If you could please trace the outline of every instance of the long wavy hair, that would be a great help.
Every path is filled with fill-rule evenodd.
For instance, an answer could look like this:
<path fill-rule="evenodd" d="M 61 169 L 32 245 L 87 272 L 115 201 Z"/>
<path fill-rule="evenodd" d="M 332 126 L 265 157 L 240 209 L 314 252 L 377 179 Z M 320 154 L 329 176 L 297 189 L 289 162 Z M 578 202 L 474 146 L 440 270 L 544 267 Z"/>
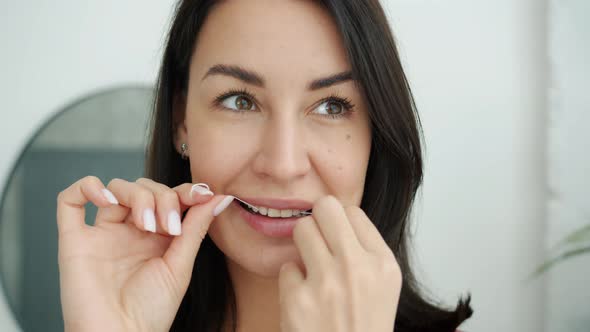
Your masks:
<path fill-rule="evenodd" d="M 410 260 L 410 236 L 408 230 L 408 222 L 412 205 L 423 176 L 422 135 L 420 122 L 409 85 L 401 65 L 394 39 L 386 17 L 378 0 L 318 0 L 329 13 L 340 31 L 354 78 L 361 88 L 367 103 L 372 131 L 372 143 L 361 207 L 376 226 L 380 233 L 395 255 L 402 271 L 403 281 L 395 324 L 395 332 L 418 331 L 453 331 L 473 313 L 470 306 L 471 294 L 459 299 L 455 309 L 445 308 L 427 297 L 422 286 L 414 276 Z M 177 3 L 167 39 L 157 82 L 150 128 L 151 133 L 146 153 L 146 176 L 170 187 L 192 181 L 189 162 L 181 158 L 174 146 L 174 112 L 185 112 L 177 107 L 176 98 L 186 96 L 191 59 L 200 29 L 216 0 L 182 0 Z M 170 331 L 220 331 L 229 319 L 235 332 L 237 319 L 235 295 L 225 262 L 225 256 L 207 235 L 197 255 L 191 280 Z"/>

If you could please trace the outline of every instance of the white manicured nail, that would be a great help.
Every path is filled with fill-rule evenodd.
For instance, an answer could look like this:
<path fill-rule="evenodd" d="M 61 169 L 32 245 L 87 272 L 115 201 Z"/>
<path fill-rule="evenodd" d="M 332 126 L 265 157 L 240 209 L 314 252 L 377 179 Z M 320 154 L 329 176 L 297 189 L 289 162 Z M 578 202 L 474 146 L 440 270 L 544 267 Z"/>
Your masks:
<path fill-rule="evenodd" d="M 202 183 L 197 183 L 199 184 L 196 184 L 191 187 L 190 195 L 191 199 L 194 192 L 195 193 L 202 195 L 208 195 L 212 196 L 214 195 L 213 192 L 210 191 L 208 186 L 207 185 Z"/>
<path fill-rule="evenodd" d="M 226 209 L 233 200 L 235 198 L 232 196 L 226 196 L 215 208 L 212 215 L 217 216 Z"/>
<path fill-rule="evenodd" d="M 152 209 L 148 208 L 149 209 L 144 210 L 143 215 L 144 226 L 145 230 L 155 233 L 156 231 L 156 223 L 154 211 Z"/>
<path fill-rule="evenodd" d="M 209 190 L 210 189 L 208 185 L 205 183 L 198 183 L 194 185 L 196 185 L 201 186 Z"/>
<path fill-rule="evenodd" d="M 104 196 L 110 203 L 116 205 L 120 203 L 118 201 L 112 192 L 105 188 L 104 189 L 103 187 L 102 192 Z"/>
<path fill-rule="evenodd" d="M 168 218 L 168 230 L 169 234 L 174 235 L 180 235 L 181 233 L 181 226 L 180 217 L 177 211 L 174 210 L 169 213 Z"/>

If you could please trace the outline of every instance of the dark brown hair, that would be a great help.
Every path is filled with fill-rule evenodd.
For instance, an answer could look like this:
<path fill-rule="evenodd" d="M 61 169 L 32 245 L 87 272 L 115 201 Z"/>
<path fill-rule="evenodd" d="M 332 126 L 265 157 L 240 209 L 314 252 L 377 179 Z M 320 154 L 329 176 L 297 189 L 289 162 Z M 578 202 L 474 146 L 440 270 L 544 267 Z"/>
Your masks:
<path fill-rule="evenodd" d="M 331 14 L 341 34 L 353 74 L 366 100 L 371 122 L 372 144 L 361 207 L 376 226 L 396 257 L 403 273 L 403 282 L 395 325 L 395 332 L 416 331 L 454 331 L 463 321 L 471 316 L 470 295 L 459 300 L 455 309 L 446 309 L 428 299 L 413 273 L 410 262 L 408 222 L 412 205 L 417 191 L 422 182 L 423 163 L 421 143 L 421 126 L 409 85 L 401 65 L 390 27 L 378 0 L 320 0 L 320 4 Z M 171 187 L 192 181 L 188 162 L 180 157 L 174 146 L 174 112 L 184 112 L 177 108 L 176 101 L 186 95 L 191 59 L 200 29 L 216 0 L 181 0 L 177 5 L 167 41 L 157 83 L 151 127 L 151 138 L 147 149 L 146 176 Z M 235 296 L 226 266 L 224 255 L 207 235 L 197 256 L 191 282 L 172 326 L 172 331 L 220 331 L 226 320 L 231 319 L 235 331 L 236 315 Z"/>

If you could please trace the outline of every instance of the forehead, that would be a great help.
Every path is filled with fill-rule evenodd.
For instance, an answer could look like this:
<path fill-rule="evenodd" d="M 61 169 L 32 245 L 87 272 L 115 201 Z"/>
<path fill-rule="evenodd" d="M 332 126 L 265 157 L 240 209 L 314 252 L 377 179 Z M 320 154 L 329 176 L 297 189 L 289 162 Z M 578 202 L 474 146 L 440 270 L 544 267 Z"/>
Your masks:
<path fill-rule="evenodd" d="M 314 1 L 290 0 L 232 0 L 221 2 L 211 10 L 199 34 L 191 66 L 191 75 L 203 76 L 208 68 L 219 63 L 240 65 L 254 70 L 263 74 L 272 85 L 273 80 L 289 78 L 295 83 L 327 74 L 345 71 L 350 69 L 339 31 L 329 13 Z"/>

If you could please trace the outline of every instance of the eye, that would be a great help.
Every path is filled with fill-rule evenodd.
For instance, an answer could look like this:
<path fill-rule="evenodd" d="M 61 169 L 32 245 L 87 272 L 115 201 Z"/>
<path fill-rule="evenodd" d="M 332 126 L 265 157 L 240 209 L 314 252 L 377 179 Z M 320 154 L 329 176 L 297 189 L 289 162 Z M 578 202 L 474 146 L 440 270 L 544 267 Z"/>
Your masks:
<path fill-rule="evenodd" d="M 343 105 L 333 101 L 328 101 L 324 102 L 317 108 L 324 112 L 319 114 L 335 115 L 339 115 L 343 113 L 344 109 Z"/>
<path fill-rule="evenodd" d="M 247 96 L 234 94 L 227 97 L 222 97 L 221 104 L 226 108 L 238 111 L 251 111 L 256 109 L 254 104 Z"/>
<path fill-rule="evenodd" d="M 314 113 L 319 115 L 326 116 L 333 118 L 338 118 L 347 115 L 352 112 L 353 106 L 348 100 L 338 97 L 332 96 L 323 100 L 317 107 L 314 111 Z"/>

